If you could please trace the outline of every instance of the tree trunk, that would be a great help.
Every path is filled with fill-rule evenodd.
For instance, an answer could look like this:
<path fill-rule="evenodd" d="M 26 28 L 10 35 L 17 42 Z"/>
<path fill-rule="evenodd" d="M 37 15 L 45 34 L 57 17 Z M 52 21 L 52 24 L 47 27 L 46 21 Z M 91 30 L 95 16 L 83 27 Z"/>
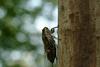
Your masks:
<path fill-rule="evenodd" d="M 96 64 L 97 66 L 95 67 L 100 67 L 100 0 L 96 0 L 96 34 L 97 38 L 96 43 L 97 41 L 96 45 L 97 49 L 96 47 L 97 50 L 96 55 L 97 53 L 96 58 Z"/>
<path fill-rule="evenodd" d="M 96 67 L 96 44 L 95 27 L 95 13 L 94 15 L 95 7 L 95 0 L 59 0 L 59 40 L 57 56 L 58 57 L 57 61 L 58 63 L 58 67 Z"/>

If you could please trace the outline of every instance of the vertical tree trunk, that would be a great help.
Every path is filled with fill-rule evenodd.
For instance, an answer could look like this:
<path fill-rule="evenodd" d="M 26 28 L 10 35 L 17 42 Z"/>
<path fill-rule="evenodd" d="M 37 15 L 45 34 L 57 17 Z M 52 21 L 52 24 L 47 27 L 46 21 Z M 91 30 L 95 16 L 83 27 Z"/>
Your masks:
<path fill-rule="evenodd" d="M 97 66 L 95 67 L 100 67 L 100 0 L 96 0 L 96 34 L 97 38 L 96 43 L 97 41 L 96 45 L 97 49 L 96 47 L 97 50 L 96 55 L 97 53 L 96 58 L 96 64 Z"/>
<path fill-rule="evenodd" d="M 58 52 L 57 57 L 58 55 L 58 67 L 96 67 L 96 44 L 95 27 L 95 17 L 94 13 L 95 7 L 94 8 L 95 3 L 94 1 L 96 0 L 59 0 L 59 39 Z"/>

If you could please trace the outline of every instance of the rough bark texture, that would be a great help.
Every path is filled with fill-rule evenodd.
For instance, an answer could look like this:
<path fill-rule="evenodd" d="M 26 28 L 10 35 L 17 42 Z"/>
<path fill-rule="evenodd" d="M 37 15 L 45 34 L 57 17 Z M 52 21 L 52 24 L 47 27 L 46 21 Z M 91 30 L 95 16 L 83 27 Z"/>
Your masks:
<path fill-rule="evenodd" d="M 96 46 L 97 51 L 96 54 L 97 54 L 96 59 L 97 60 L 96 63 L 97 67 L 100 67 L 100 0 L 96 0 L 96 34 L 97 38 L 96 43 L 97 41 Z"/>
<path fill-rule="evenodd" d="M 96 47 L 97 51 L 96 54 L 97 52 L 96 60 L 97 60 L 96 64 L 97 66 L 95 67 L 100 67 L 100 36 L 97 36 L 96 45 L 97 49 Z"/>
<path fill-rule="evenodd" d="M 96 44 L 95 27 L 95 13 L 94 15 L 95 7 L 95 3 L 94 1 L 96 0 L 59 0 L 59 39 L 58 52 L 57 57 L 58 55 L 58 67 L 96 67 Z"/>

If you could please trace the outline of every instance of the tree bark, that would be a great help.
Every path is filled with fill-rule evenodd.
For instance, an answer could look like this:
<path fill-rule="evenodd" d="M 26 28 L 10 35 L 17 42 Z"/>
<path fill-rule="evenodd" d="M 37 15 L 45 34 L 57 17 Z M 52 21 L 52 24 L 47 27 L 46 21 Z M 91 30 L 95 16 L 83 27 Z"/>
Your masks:
<path fill-rule="evenodd" d="M 95 27 L 95 0 L 59 0 L 59 33 L 58 37 L 59 35 L 59 40 L 57 56 L 58 57 L 57 61 L 58 63 L 58 67 L 96 67 L 96 44 Z"/>
<path fill-rule="evenodd" d="M 95 67 L 100 67 L 100 0 L 96 0 L 96 38 L 97 36 L 96 43 L 96 50 L 97 48 L 96 52 L 97 56 L 96 54 L 96 64 L 97 66 Z"/>

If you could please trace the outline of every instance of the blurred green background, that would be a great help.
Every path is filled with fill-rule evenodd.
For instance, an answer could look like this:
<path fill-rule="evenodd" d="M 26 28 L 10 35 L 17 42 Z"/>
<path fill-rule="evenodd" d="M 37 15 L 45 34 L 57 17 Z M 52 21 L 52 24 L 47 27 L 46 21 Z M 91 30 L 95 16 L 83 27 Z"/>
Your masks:
<path fill-rule="evenodd" d="M 45 63 L 46 64 L 44 59 L 46 58 L 44 54 L 43 43 L 41 37 L 41 31 L 44 26 L 46 26 L 51 28 L 57 26 L 58 22 L 57 17 L 58 19 L 58 4 L 57 0 L 0 0 L 0 67 L 45 67 Z M 50 65 L 49 63 L 48 65 Z"/>

